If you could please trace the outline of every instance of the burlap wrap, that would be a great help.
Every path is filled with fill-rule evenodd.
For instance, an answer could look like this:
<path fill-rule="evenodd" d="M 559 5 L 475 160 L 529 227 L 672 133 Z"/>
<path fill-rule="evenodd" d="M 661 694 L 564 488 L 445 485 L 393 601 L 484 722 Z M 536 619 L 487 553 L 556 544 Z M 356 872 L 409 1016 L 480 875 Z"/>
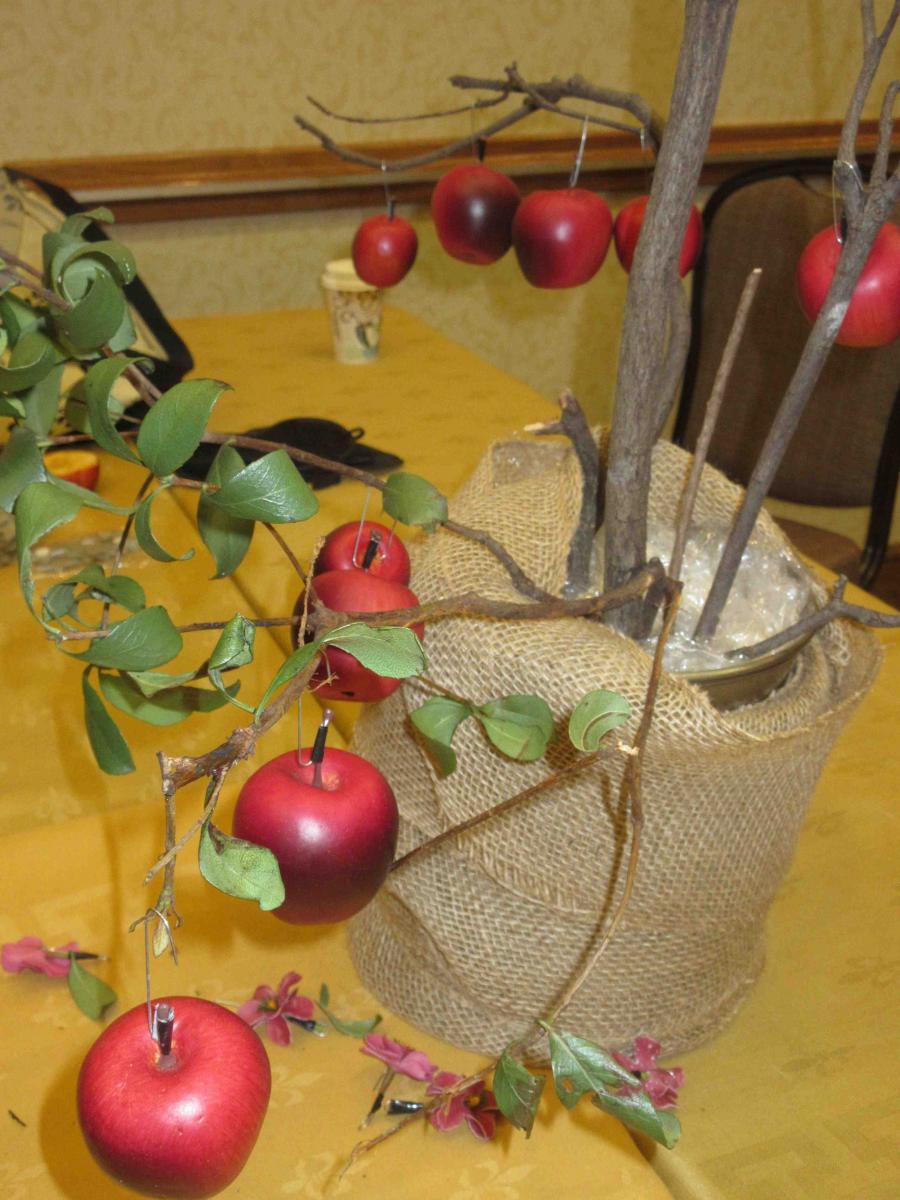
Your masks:
<path fill-rule="evenodd" d="M 672 1053 L 695 1046 L 728 1022 L 764 964 L 764 918 L 790 859 L 809 798 L 833 742 L 877 672 L 881 650 L 870 632 L 835 621 L 806 647 L 790 680 L 767 701 L 725 714 L 715 711 L 702 692 L 673 675 L 662 678 L 644 769 L 645 828 L 635 890 L 623 923 L 593 974 L 565 1012 L 563 1026 L 613 1047 L 649 1032 Z M 415 860 L 394 875 L 350 927 L 350 951 L 362 980 L 390 1009 L 455 1045 L 495 1054 L 552 1004 L 601 929 L 623 884 L 627 833 L 619 796 L 624 755 L 612 746 L 597 767 Z M 577 620 L 504 623 L 453 619 L 430 625 L 425 639 L 431 678 L 478 703 L 512 692 L 540 694 L 554 710 L 559 734 L 543 762 L 515 765 L 492 749 L 472 720 L 457 732 L 458 771 L 441 781 L 411 732 L 406 714 L 433 693 L 415 680 L 361 715 L 354 747 L 383 770 L 396 792 L 402 815 L 400 852 L 521 790 L 575 755 L 564 733 L 569 712 L 582 694 L 599 687 L 620 691 L 639 714 L 651 661 L 633 642 L 595 623 Z M 492 532 L 542 587 L 559 592 L 579 497 L 578 470 L 568 446 L 531 439 L 494 444 L 451 506 L 455 520 Z M 429 539 L 415 561 L 414 588 L 423 601 L 472 589 L 497 599 L 518 599 L 498 561 L 474 542 L 443 532 Z M 686 471 L 687 455 L 668 443 L 654 451 L 651 512 L 670 517 Z M 706 470 L 695 517 L 729 519 L 740 491 L 715 471 Z M 782 534 L 765 515 L 760 534 L 781 546 Z"/>

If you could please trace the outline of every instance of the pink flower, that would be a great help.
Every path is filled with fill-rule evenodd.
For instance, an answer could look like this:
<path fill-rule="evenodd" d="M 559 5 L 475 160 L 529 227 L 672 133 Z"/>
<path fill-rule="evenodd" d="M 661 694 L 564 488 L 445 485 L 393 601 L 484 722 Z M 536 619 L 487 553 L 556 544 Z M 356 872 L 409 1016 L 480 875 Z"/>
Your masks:
<path fill-rule="evenodd" d="M 640 1081 L 634 1086 L 625 1085 L 619 1093 L 623 1095 L 631 1095 L 643 1090 L 657 1108 L 673 1108 L 677 1101 L 677 1095 L 684 1082 L 684 1073 L 681 1067 L 666 1069 L 657 1067 L 657 1059 L 661 1051 L 661 1045 L 648 1037 L 639 1037 L 634 1040 L 633 1057 L 614 1051 L 613 1056 L 618 1064 L 633 1072 Z"/>
<path fill-rule="evenodd" d="M 291 1029 L 287 1017 L 308 1021 L 314 1014 L 314 1005 L 311 999 L 296 994 L 296 985 L 301 978 L 300 974 L 291 971 L 283 977 L 276 992 L 267 985 L 261 985 L 256 988 L 252 998 L 239 1007 L 237 1014 L 252 1027 L 265 1024 L 269 1038 L 278 1045 L 285 1046 L 291 1044 Z"/>
<path fill-rule="evenodd" d="M 33 936 L 25 936 L 17 942 L 4 944 L 0 953 L 0 961 L 4 970 L 13 973 L 30 970 L 54 977 L 66 977 L 70 968 L 70 960 L 66 953 L 70 951 L 77 951 L 78 945 L 74 942 L 69 942 L 53 951 L 46 947 L 40 938 Z"/>
<path fill-rule="evenodd" d="M 425 1094 L 438 1097 L 448 1092 L 446 1100 L 428 1113 L 429 1122 L 437 1129 L 444 1132 L 454 1129 L 464 1120 L 473 1135 L 482 1140 L 490 1140 L 495 1132 L 498 1110 L 494 1095 L 486 1086 L 483 1080 L 478 1080 L 457 1093 L 451 1091 L 465 1077 L 438 1070 L 429 1084 Z"/>
<path fill-rule="evenodd" d="M 382 1034 L 367 1034 L 363 1040 L 361 1051 L 384 1062 L 391 1071 L 397 1074 L 401 1074 L 418 1081 L 427 1081 L 433 1077 L 437 1069 L 425 1054 L 403 1045 Z"/>

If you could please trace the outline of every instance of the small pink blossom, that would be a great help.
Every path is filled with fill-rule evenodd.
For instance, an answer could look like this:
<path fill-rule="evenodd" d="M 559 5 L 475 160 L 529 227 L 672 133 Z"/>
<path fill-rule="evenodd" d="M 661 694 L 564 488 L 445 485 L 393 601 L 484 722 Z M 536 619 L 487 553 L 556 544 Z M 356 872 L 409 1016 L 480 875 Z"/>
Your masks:
<path fill-rule="evenodd" d="M 296 994 L 296 985 L 301 978 L 300 974 L 291 971 L 283 977 L 276 991 L 267 985 L 261 985 L 256 988 L 252 998 L 239 1007 L 237 1014 L 253 1028 L 264 1024 L 269 1037 L 276 1044 L 284 1046 L 291 1044 L 291 1029 L 287 1017 L 309 1021 L 314 1015 L 314 1005 L 312 999 Z"/>
<path fill-rule="evenodd" d="M 418 1081 L 429 1081 L 435 1074 L 437 1068 L 424 1053 L 401 1044 L 382 1034 L 367 1034 L 363 1040 L 361 1052 L 383 1061 L 395 1074 L 401 1074 Z"/>
<path fill-rule="evenodd" d="M 17 942 L 4 944 L 0 953 L 0 961 L 4 970 L 14 974 L 28 969 L 52 977 L 64 977 L 68 974 L 71 962 L 66 952 L 79 950 L 76 942 L 69 942 L 52 952 L 44 944 L 40 938 L 33 936 L 25 936 Z"/>
<path fill-rule="evenodd" d="M 637 1037 L 634 1042 L 632 1057 L 616 1051 L 613 1056 L 619 1065 L 634 1073 L 639 1078 L 635 1086 L 624 1085 L 619 1094 L 630 1095 L 643 1091 L 657 1108 L 673 1108 L 677 1101 L 677 1095 L 684 1082 L 683 1068 L 664 1069 L 657 1066 L 657 1059 L 661 1051 L 661 1045 L 648 1037 Z"/>
<path fill-rule="evenodd" d="M 486 1086 L 483 1080 L 478 1080 L 455 1094 L 451 1091 L 465 1077 L 448 1072 L 438 1071 L 429 1084 L 425 1094 L 434 1097 L 448 1093 L 446 1100 L 428 1113 L 428 1119 L 432 1126 L 443 1132 L 457 1128 L 464 1120 L 473 1135 L 482 1140 L 489 1140 L 493 1137 L 499 1112 L 494 1095 Z"/>

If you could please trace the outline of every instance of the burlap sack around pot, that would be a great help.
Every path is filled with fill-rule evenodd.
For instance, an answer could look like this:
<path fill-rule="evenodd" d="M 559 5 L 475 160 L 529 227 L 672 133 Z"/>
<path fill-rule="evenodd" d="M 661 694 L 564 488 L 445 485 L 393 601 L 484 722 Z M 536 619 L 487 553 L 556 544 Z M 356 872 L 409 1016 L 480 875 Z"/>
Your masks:
<path fill-rule="evenodd" d="M 847 622 L 834 622 L 807 644 L 789 681 L 766 701 L 731 712 L 718 713 L 700 690 L 671 674 L 662 679 L 644 765 L 645 826 L 635 890 L 623 922 L 596 969 L 560 1019 L 561 1026 L 609 1046 L 625 1045 L 641 1032 L 659 1039 L 669 1053 L 696 1047 L 730 1020 L 764 964 L 764 918 L 788 864 L 816 780 L 841 728 L 877 674 L 881 651 L 874 635 Z M 349 928 L 351 955 L 363 982 L 384 1004 L 414 1024 L 458 1046 L 494 1054 L 551 1006 L 605 925 L 624 881 L 628 829 L 619 796 L 624 755 L 612 745 L 597 766 L 399 869 Z M 516 765 L 493 750 L 473 720 L 462 724 L 454 742 L 460 766 L 441 780 L 409 728 L 408 713 L 435 693 L 413 680 L 380 705 L 366 707 L 355 729 L 354 748 L 381 768 L 395 789 L 402 816 L 400 853 L 523 789 L 575 755 L 564 732 L 569 713 L 582 695 L 598 687 L 621 692 L 636 713 L 622 740 L 633 738 L 651 661 L 633 642 L 594 622 L 575 620 L 507 623 L 451 619 L 429 625 L 425 641 L 431 678 L 477 703 L 514 692 L 541 694 L 554 712 L 558 735 L 543 761 Z M 543 588 L 559 593 L 580 494 L 575 456 L 563 443 L 521 439 L 493 444 L 450 508 L 455 521 L 490 531 Z M 469 540 L 441 531 L 427 540 L 415 560 L 413 586 L 422 602 L 470 590 L 499 599 L 520 599 L 495 557 Z M 671 515 L 689 462 L 683 451 L 662 442 L 655 449 L 650 513 Z M 729 520 L 740 492 L 718 472 L 705 470 L 695 518 Z M 758 534 L 782 547 L 783 535 L 765 514 Z"/>

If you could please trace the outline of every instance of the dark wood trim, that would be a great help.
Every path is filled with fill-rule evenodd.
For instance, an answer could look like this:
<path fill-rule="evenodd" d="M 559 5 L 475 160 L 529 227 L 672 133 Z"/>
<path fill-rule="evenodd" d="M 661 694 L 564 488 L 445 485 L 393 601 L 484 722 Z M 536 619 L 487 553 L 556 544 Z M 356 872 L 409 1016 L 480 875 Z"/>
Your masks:
<path fill-rule="evenodd" d="M 301 146 L 50 160 L 20 160 L 7 165 L 60 186 L 86 202 L 107 204 L 122 223 L 270 214 L 338 208 L 376 206 L 384 201 L 381 180 L 317 147 Z M 713 129 L 701 183 L 716 184 L 749 164 L 801 156 L 819 157 L 835 153 L 840 133 L 839 122 L 725 126 Z M 571 169 L 575 142 L 571 136 L 505 136 L 490 143 L 488 163 L 517 178 L 524 191 L 555 184 Z M 629 191 L 647 188 L 649 162 L 631 135 L 605 131 L 588 137 L 582 180 L 586 185 L 606 191 Z M 435 178 L 457 159 L 448 159 L 427 170 L 392 178 L 392 189 L 401 205 L 427 203 Z M 358 147 L 376 158 L 408 158 L 437 147 L 439 141 L 418 139 L 395 143 L 367 143 Z M 860 125 L 860 156 L 872 155 L 878 123 L 868 120 Z"/>

